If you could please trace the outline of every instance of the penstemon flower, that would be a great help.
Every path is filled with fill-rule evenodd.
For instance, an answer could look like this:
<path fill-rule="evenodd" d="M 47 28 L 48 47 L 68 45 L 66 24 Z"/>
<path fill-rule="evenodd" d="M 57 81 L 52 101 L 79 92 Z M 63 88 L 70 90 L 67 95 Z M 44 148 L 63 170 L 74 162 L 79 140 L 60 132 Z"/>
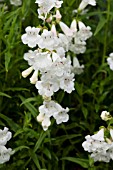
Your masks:
<path fill-rule="evenodd" d="M 60 8 L 62 3 L 63 3 L 63 1 L 55 0 L 36 0 L 35 4 L 36 3 L 37 3 L 39 7 L 38 11 L 39 17 L 40 18 L 44 20 L 46 19 L 47 15 L 51 10 L 52 8 L 57 7 L 55 8 Z"/>
<path fill-rule="evenodd" d="M 40 18 L 51 25 L 51 28 L 49 29 L 46 27 L 38 26 L 40 27 L 33 27 L 29 26 L 25 29 L 26 33 L 22 35 L 21 39 L 23 43 L 28 45 L 29 47 L 33 48 L 37 46 L 37 50 L 30 50 L 24 54 L 24 58 L 28 63 L 30 67 L 22 72 L 22 75 L 25 79 L 29 75 L 31 75 L 30 79 L 30 83 L 35 85 L 37 89 L 39 94 L 43 97 L 44 101 L 43 105 L 39 107 L 39 114 L 37 117 L 37 121 L 41 123 L 43 130 L 47 130 L 51 123 L 51 116 L 55 119 L 57 124 L 68 121 L 69 117 L 68 113 L 69 111 L 68 107 L 65 109 L 57 103 L 52 100 L 52 96 L 60 89 L 70 94 L 71 92 L 75 90 L 74 85 L 75 78 L 75 74 L 81 74 L 83 71 L 84 65 L 80 65 L 77 58 L 73 58 L 73 64 L 71 61 L 71 57 L 68 57 L 67 52 L 77 54 L 84 53 L 86 49 L 86 40 L 92 36 L 91 27 L 87 26 L 82 22 L 74 19 L 69 27 L 63 22 L 61 20 L 62 17 L 59 10 L 63 1 L 57 0 L 35 0 L 38 5 L 38 18 Z M 56 28 L 57 23 L 60 27 L 62 32 L 58 32 Z M 54 9 L 52 8 L 57 8 L 55 11 L 55 15 L 49 12 Z M 56 20 L 53 22 L 51 21 Z"/>
<path fill-rule="evenodd" d="M 82 0 L 82 1 L 79 6 L 78 9 L 79 10 L 81 11 L 82 10 L 88 5 L 90 5 L 95 6 L 96 4 L 96 0 Z"/>
<path fill-rule="evenodd" d="M 84 138 L 87 140 L 83 142 L 82 145 L 85 151 L 87 151 L 92 154 L 90 155 L 94 160 L 95 163 L 97 161 L 110 162 L 111 158 L 113 161 L 113 129 L 111 129 L 111 126 L 110 128 L 108 124 L 108 128 L 102 127 L 96 134 L 92 135 L 93 136 L 88 135 Z M 105 111 L 102 111 L 101 116 L 102 120 L 107 121 L 111 119 L 112 119 L 112 117 L 109 112 Z"/>
<path fill-rule="evenodd" d="M 6 142 L 9 141 L 11 139 L 12 135 L 13 134 L 9 131 L 8 130 L 7 126 L 6 128 L 5 126 L 3 130 L 0 129 L 0 164 L 2 164 L 8 161 L 9 161 L 11 155 L 14 154 L 14 150 L 13 152 L 11 148 L 9 148 L 8 149 L 4 146 L 8 143 Z"/>

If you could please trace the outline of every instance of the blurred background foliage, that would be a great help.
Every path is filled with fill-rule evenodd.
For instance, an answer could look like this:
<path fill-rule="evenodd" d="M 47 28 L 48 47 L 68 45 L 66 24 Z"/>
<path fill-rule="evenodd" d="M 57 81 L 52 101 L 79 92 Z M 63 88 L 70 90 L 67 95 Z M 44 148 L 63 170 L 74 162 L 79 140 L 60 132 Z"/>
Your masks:
<path fill-rule="evenodd" d="M 100 118 L 101 111 L 106 110 L 110 111 L 113 116 L 113 73 L 109 68 L 106 62 L 106 58 L 108 57 L 109 53 L 113 52 L 113 0 L 101 0 L 97 1 L 97 6 L 95 7 L 88 6 L 89 12 L 79 17 L 85 24 L 90 26 L 94 34 L 87 42 L 87 49 L 85 53 L 77 56 L 81 64 L 85 65 L 84 72 L 80 75 L 76 76 L 75 87 L 76 90 L 70 95 L 60 91 L 54 95 L 54 99 L 61 103 L 63 107 L 69 107 L 70 109 L 69 116 L 70 114 L 70 120 L 66 123 L 57 126 L 53 119 L 52 124 L 48 131 L 44 132 L 40 124 L 36 121 L 36 117 L 38 114 L 38 107 L 43 103 L 41 96 L 39 96 L 35 87 L 29 83 L 29 78 L 23 79 L 20 73 L 29 66 L 27 64 L 23 59 L 24 53 L 28 51 L 29 48 L 21 43 L 21 35 L 24 33 L 27 26 L 37 26 L 42 23 L 37 16 L 37 4 L 35 4 L 35 0 L 31 0 L 23 1 L 22 6 L 18 7 L 12 6 L 8 0 L 6 0 L 4 6 L 0 10 L 0 127 L 2 130 L 4 126 L 7 126 L 13 134 L 13 138 L 8 143 L 8 147 L 15 149 L 15 153 L 7 164 L 0 165 L 0 169 L 3 170 L 7 169 L 10 170 L 74 170 L 81 170 L 85 169 L 92 170 L 102 170 L 100 169 L 112 170 L 113 162 L 105 163 L 98 162 L 94 164 L 88 155 L 88 153 L 84 151 L 81 144 L 84 140 L 84 137 L 88 134 L 92 135 L 101 125 L 106 125 Z M 76 18 L 76 14 L 72 11 L 78 7 L 80 0 L 65 0 L 61 9 L 62 16 L 62 20 L 69 26 L 73 18 Z M 8 6 L 7 10 L 4 9 Z"/>

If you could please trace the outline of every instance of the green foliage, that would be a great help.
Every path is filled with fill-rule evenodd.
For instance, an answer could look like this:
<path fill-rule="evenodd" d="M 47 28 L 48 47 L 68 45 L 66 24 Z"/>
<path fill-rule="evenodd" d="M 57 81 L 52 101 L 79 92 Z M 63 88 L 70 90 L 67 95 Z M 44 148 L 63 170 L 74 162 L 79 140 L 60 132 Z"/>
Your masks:
<path fill-rule="evenodd" d="M 78 55 L 80 62 L 85 64 L 84 74 L 76 76 L 75 89 L 76 89 L 73 93 L 69 95 L 61 91 L 55 94 L 55 99 L 65 107 L 70 107 L 70 119 L 67 123 L 57 126 L 54 121 L 48 131 L 43 132 L 42 128 L 36 120 L 36 116 L 38 115 L 38 107 L 42 104 L 42 100 L 34 86 L 29 83 L 29 79 L 22 79 L 21 72 L 28 67 L 26 62 L 23 59 L 23 54 L 28 50 L 27 46 L 22 44 L 21 40 L 21 36 L 24 32 L 25 28 L 30 25 L 33 26 L 38 26 L 40 22 L 37 18 L 37 6 L 34 1 L 31 0 L 23 1 L 22 6 L 18 7 L 11 6 L 8 1 L 8 11 L 5 10 L 5 4 L 0 10 L 0 127 L 2 128 L 5 126 L 9 127 L 13 134 L 13 138 L 9 141 L 8 145 L 16 151 L 7 164 L 0 165 L 0 170 L 20 170 L 81 170 L 85 169 L 92 170 L 102 170 L 100 169 L 112 170 L 113 162 L 108 163 L 95 163 L 87 155 L 84 151 L 81 144 L 84 140 L 84 137 L 88 134 L 92 135 L 94 131 L 97 131 L 99 126 L 104 124 L 104 122 L 100 120 L 100 114 L 102 110 L 109 110 L 113 115 L 113 73 L 109 68 L 106 62 L 106 59 L 111 51 L 113 53 L 113 0 L 99 0 L 96 7 L 89 6 L 89 13 L 78 17 L 82 20 L 88 25 L 91 26 L 94 36 L 88 40 L 87 47 L 85 54 Z M 80 0 L 65 0 L 61 11 L 62 15 L 62 19 L 66 24 L 70 25 L 72 19 L 77 16 L 72 11 L 78 7 Z"/>

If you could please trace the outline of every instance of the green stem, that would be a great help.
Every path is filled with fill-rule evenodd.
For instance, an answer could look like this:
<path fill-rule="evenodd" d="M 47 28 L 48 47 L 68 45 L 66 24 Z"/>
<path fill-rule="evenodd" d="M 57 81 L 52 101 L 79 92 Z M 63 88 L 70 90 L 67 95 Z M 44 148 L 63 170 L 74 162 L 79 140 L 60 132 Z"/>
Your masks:
<path fill-rule="evenodd" d="M 107 39 L 108 33 L 109 29 L 108 31 L 109 25 L 110 12 L 110 8 L 111 0 L 107 0 L 108 3 L 107 8 L 107 17 L 106 21 L 107 19 L 106 24 L 105 31 L 104 44 L 103 51 L 102 64 L 104 64 L 106 55 L 107 47 Z"/>

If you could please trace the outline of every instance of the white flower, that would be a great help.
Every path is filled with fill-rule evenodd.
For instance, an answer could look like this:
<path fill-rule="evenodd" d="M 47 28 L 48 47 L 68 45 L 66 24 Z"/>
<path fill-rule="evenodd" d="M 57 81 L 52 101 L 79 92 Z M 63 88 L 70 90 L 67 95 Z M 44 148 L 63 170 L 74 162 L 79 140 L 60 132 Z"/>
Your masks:
<path fill-rule="evenodd" d="M 54 74 L 60 77 L 64 75 L 65 71 L 67 73 L 69 69 L 70 71 L 70 63 L 69 62 L 65 57 L 61 58 L 55 53 L 54 52 L 52 56 L 53 60 L 53 65 L 52 65 L 54 73 Z"/>
<path fill-rule="evenodd" d="M 45 116 L 45 117 L 42 122 L 42 126 L 44 131 L 46 131 L 51 124 L 50 118 Z"/>
<path fill-rule="evenodd" d="M 8 132 L 8 128 L 6 127 L 4 127 L 4 130 L 1 130 L 0 128 L 0 145 L 6 145 L 7 141 L 9 141 L 11 139 L 12 135 L 12 134 L 9 130 Z"/>
<path fill-rule="evenodd" d="M 39 48 L 44 49 L 45 48 L 51 50 L 53 50 L 55 46 L 57 46 L 59 42 L 57 37 L 55 35 L 53 31 L 49 31 L 45 29 L 44 28 L 42 35 L 41 33 L 41 38 L 39 42 L 38 43 Z"/>
<path fill-rule="evenodd" d="M 36 3 L 38 3 L 39 9 L 38 10 L 39 18 L 43 19 L 44 21 L 46 19 L 47 15 L 53 7 L 60 8 L 62 3 L 63 3 L 63 1 L 55 0 L 36 0 L 35 4 Z"/>
<path fill-rule="evenodd" d="M 43 105 L 39 107 L 39 111 L 40 113 L 45 115 L 49 117 L 50 117 L 54 114 L 52 113 L 57 113 L 61 108 L 62 107 L 58 104 L 51 100 L 52 101 L 44 102 L 43 101 Z"/>
<path fill-rule="evenodd" d="M 73 60 L 73 64 L 72 71 L 74 74 L 81 74 L 83 72 L 84 66 L 85 65 L 80 65 L 79 61 L 76 56 L 75 58 L 74 56 Z"/>
<path fill-rule="evenodd" d="M 45 113 L 39 113 L 39 114 L 36 118 L 38 122 L 42 122 L 44 119 Z M 41 107 L 40 105 L 39 109 Z"/>
<path fill-rule="evenodd" d="M 73 34 L 73 30 L 72 32 L 71 28 L 69 28 L 66 24 L 61 21 L 60 20 L 59 24 L 62 30 L 66 36 L 72 36 Z"/>
<path fill-rule="evenodd" d="M 85 137 L 86 141 L 85 142 L 84 141 L 82 145 L 85 151 L 92 152 L 100 152 L 104 150 L 105 151 L 109 148 L 108 144 L 105 142 L 104 137 L 104 129 L 102 129 L 98 131 L 99 132 L 93 135 L 92 136 L 88 135 Z"/>
<path fill-rule="evenodd" d="M 107 57 L 107 62 L 111 70 L 113 70 L 113 53 L 110 53 L 108 59 Z"/>
<path fill-rule="evenodd" d="M 70 110 L 67 108 L 65 109 L 60 106 L 62 105 L 60 105 L 54 101 L 50 100 L 52 101 L 43 102 L 43 106 L 42 104 L 39 108 L 39 115 L 37 116 L 37 120 L 39 123 L 40 121 L 44 130 L 47 130 L 51 123 L 50 118 L 51 117 L 53 116 L 55 119 L 57 124 L 59 124 L 63 122 L 67 122 L 69 119 L 69 115 L 66 113 Z"/>
<path fill-rule="evenodd" d="M 22 72 L 22 75 L 25 79 L 30 73 L 31 75 L 32 70 L 33 72 L 33 67 L 32 66 Z"/>
<path fill-rule="evenodd" d="M 112 118 L 109 112 L 105 111 L 102 111 L 101 116 L 100 116 L 102 120 L 106 121 L 111 119 Z"/>
<path fill-rule="evenodd" d="M 9 161 L 10 157 L 10 155 L 12 155 L 14 153 L 11 148 L 8 148 L 8 149 L 4 146 L 0 145 L 0 164 L 2 164 L 8 161 Z"/>
<path fill-rule="evenodd" d="M 39 50 L 34 50 L 36 51 L 29 50 L 27 54 L 26 52 L 24 55 L 24 60 L 28 61 L 28 63 L 31 67 L 35 62 L 36 54 L 40 52 Z"/>
<path fill-rule="evenodd" d="M 112 147 L 113 149 L 113 145 L 106 142 L 104 138 L 104 130 L 103 128 L 96 133 L 97 134 L 91 135 L 93 136 L 88 135 L 84 138 L 87 140 L 83 142 L 82 145 L 85 151 L 92 152 L 91 155 L 91 156 L 94 160 L 94 162 L 99 161 L 109 162 L 110 161 L 110 157 L 111 159 L 113 155 L 112 153 L 113 151 Z"/>
<path fill-rule="evenodd" d="M 22 5 L 22 1 L 20 0 L 10 0 L 10 3 L 15 6 L 19 6 Z"/>
<path fill-rule="evenodd" d="M 38 71 L 37 70 L 35 71 L 34 72 L 31 78 L 30 79 L 30 83 L 32 84 L 36 84 L 36 83 L 38 80 Z"/>
<path fill-rule="evenodd" d="M 92 138 L 93 139 L 99 141 L 105 141 L 104 136 L 104 128 L 101 129 L 95 134 L 91 136 Z"/>
<path fill-rule="evenodd" d="M 33 67 L 35 70 L 46 71 L 50 68 L 52 64 L 52 60 L 50 56 L 50 53 L 46 52 L 40 52 L 38 53 L 37 53 L 35 58 L 34 59 Z"/>
<path fill-rule="evenodd" d="M 56 10 L 56 15 L 53 15 L 53 17 L 55 17 L 58 22 L 62 17 L 62 16 L 59 10 Z"/>
<path fill-rule="evenodd" d="M 86 27 L 83 22 L 79 21 L 78 22 L 78 28 L 79 26 L 78 37 L 81 39 L 79 40 L 85 41 L 92 36 L 91 27 L 88 26 Z"/>
<path fill-rule="evenodd" d="M 79 11 L 80 9 L 80 11 L 84 9 L 88 4 L 94 6 L 96 5 L 96 0 L 82 0 L 82 1 L 79 6 L 78 9 Z"/>
<path fill-rule="evenodd" d="M 67 93 L 71 93 L 74 89 L 75 91 L 74 86 L 74 82 L 75 78 L 74 80 L 74 74 L 68 74 L 68 73 L 64 75 L 60 81 L 60 88 L 67 92 Z"/>
<path fill-rule="evenodd" d="M 61 33 L 58 34 L 59 39 L 60 43 L 59 41 L 59 47 L 63 47 L 65 51 L 69 51 L 69 44 L 72 38 L 70 38 L 65 35 Z"/>
<path fill-rule="evenodd" d="M 28 44 L 28 46 L 32 48 L 35 47 L 36 47 L 36 46 L 40 40 L 40 35 L 39 34 L 40 28 L 37 28 L 29 26 L 25 29 L 26 33 L 27 34 L 23 34 L 21 37 L 22 41 L 24 44 Z"/>
<path fill-rule="evenodd" d="M 110 162 L 110 158 L 109 153 L 105 152 L 107 151 L 102 152 L 104 151 L 100 152 L 94 152 L 91 154 L 91 158 L 95 159 L 94 160 L 94 162 L 99 161 L 108 162 L 106 163 Z"/>
<path fill-rule="evenodd" d="M 37 88 L 40 95 L 44 96 L 51 97 L 54 93 L 55 92 L 59 90 L 59 87 L 57 83 L 55 82 L 56 83 L 52 82 L 47 81 L 49 82 L 43 81 L 45 82 L 41 81 L 37 81 L 36 84 L 36 88 Z"/>
<path fill-rule="evenodd" d="M 61 124 L 63 122 L 67 122 L 69 119 L 69 115 L 66 113 L 69 112 L 69 108 L 63 109 L 65 108 L 61 108 L 61 110 L 57 113 L 58 112 L 53 113 L 53 117 L 56 119 L 56 123 L 59 124 Z"/>
<path fill-rule="evenodd" d="M 84 53 L 86 50 L 86 45 L 85 47 L 86 43 L 85 42 L 81 42 L 76 36 L 74 39 L 74 44 L 72 43 L 71 45 L 70 43 L 69 50 L 76 54 Z"/>
<path fill-rule="evenodd" d="M 76 33 L 77 31 L 77 21 L 74 19 L 71 23 L 70 29 L 74 32 L 72 33 Z"/>

